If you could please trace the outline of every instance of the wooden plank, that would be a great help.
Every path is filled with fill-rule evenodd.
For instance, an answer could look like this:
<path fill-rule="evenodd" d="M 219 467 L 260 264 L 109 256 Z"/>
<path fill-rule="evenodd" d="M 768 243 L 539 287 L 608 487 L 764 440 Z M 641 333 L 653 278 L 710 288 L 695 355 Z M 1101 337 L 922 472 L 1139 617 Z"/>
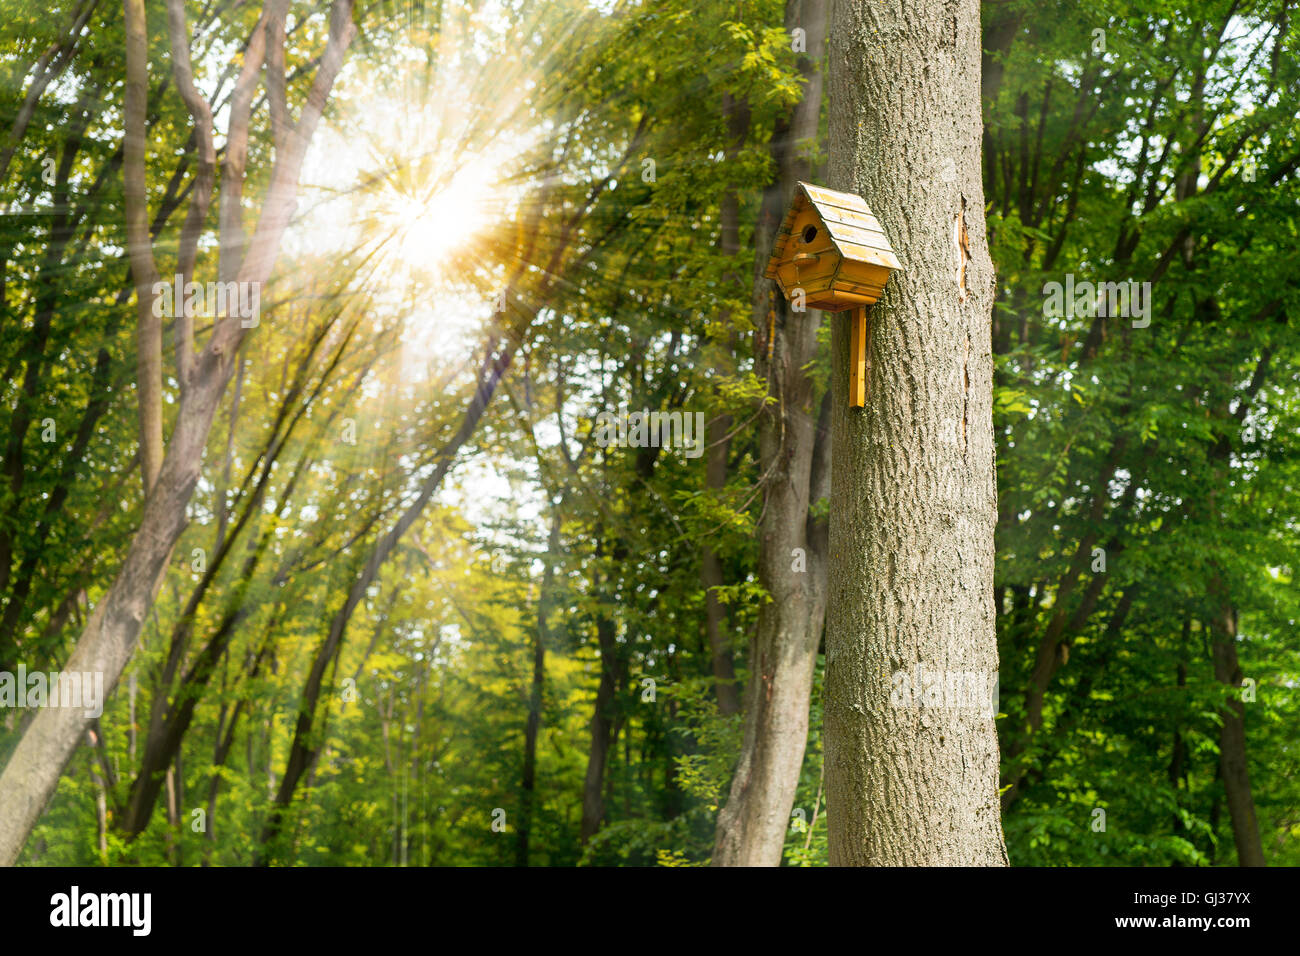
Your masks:
<path fill-rule="evenodd" d="M 878 218 L 865 207 L 857 208 L 848 208 L 826 203 L 813 203 L 816 209 L 824 220 L 840 222 L 877 230 L 881 228 Z"/>
<path fill-rule="evenodd" d="M 850 314 L 850 366 L 849 397 L 851 407 L 865 407 L 867 367 L 866 307 L 857 307 Z"/>
<path fill-rule="evenodd" d="M 865 208 L 865 201 L 860 197 L 851 193 L 835 191 L 808 183 L 800 183 L 810 198 L 815 201 L 855 207 L 860 206 Z"/>
<path fill-rule="evenodd" d="M 835 273 L 839 265 L 839 255 L 833 250 L 829 250 L 819 256 L 814 264 L 796 268 L 792 261 L 780 261 L 773 274 L 788 293 L 797 287 L 809 291 L 814 288 L 824 288 Z M 825 284 L 819 285 L 825 279 Z"/>
<path fill-rule="evenodd" d="M 872 231 L 883 231 L 883 228 L 876 217 L 868 213 L 858 213 L 827 206 L 821 206 L 816 209 L 825 221 L 829 222 L 858 227 Z"/>
<path fill-rule="evenodd" d="M 892 272 L 888 267 L 878 264 L 857 261 L 846 257 L 841 260 L 840 270 L 837 279 L 847 284 L 860 285 L 879 290 L 885 286 Z"/>
<path fill-rule="evenodd" d="M 847 258 L 896 270 L 902 267 L 892 250 L 872 248 L 849 242 L 838 242 L 839 249 Z"/>
<path fill-rule="evenodd" d="M 846 308 L 850 305 L 873 304 L 883 296 L 883 289 L 878 287 L 872 287 L 855 284 L 848 284 L 836 281 L 833 292 L 846 302 Z"/>
<path fill-rule="evenodd" d="M 847 224 L 825 220 L 827 229 L 832 237 L 839 242 L 848 242 L 884 251 L 893 251 L 886 236 L 882 230 L 871 230 Z"/>
<path fill-rule="evenodd" d="M 850 224 L 862 226 L 867 229 L 880 229 L 880 222 L 867 207 L 853 208 L 842 206 L 838 206 L 834 203 L 813 203 L 822 219 L 834 220 L 838 222 L 850 222 Z"/>

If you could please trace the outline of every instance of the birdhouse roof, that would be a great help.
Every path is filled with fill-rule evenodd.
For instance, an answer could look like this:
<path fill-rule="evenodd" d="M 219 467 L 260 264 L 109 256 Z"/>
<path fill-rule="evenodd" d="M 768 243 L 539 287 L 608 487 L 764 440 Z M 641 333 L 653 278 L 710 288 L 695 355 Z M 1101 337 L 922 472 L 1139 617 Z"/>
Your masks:
<path fill-rule="evenodd" d="M 774 243 L 773 252 L 765 272 L 766 278 L 775 278 L 796 219 L 807 205 L 811 205 L 824 225 L 838 253 L 847 259 L 899 270 L 901 266 L 890 245 L 881 225 L 861 197 L 850 193 L 838 192 L 804 182 L 798 182 L 795 197 L 788 209 Z"/>

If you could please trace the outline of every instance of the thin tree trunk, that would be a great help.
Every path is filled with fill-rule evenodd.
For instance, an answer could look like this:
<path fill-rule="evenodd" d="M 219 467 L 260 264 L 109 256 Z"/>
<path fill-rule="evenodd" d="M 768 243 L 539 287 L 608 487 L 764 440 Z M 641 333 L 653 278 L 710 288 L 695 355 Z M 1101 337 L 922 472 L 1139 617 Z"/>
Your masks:
<path fill-rule="evenodd" d="M 259 864 L 271 850 L 283 824 L 284 816 L 302 777 L 319 755 L 321 744 L 314 739 L 315 710 L 321 694 L 326 668 L 336 659 L 353 613 L 377 578 L 385 562 L 410 527 L 414 524 L 452 466 L 461 447 L 469 440 L 490 403 L 518 345 L 518 339 L 512 339 L 497 349 L 494 342 L 487 349 L 479 372 L 478 385 L 457 431 L 445 446 L 434 469 L 426 479 L 419 494 L 394 523 L 374 544 L 350 587 L 343 603 L 333 617 L 324 640 L 318 649 L 305 684 L 285 773 L 281 779 L 262 837 L 258 860 Z"/>
<path fill-rule="evenodd" d="M 107 801 L 102 781 L 95 774 L 96 796 L 97 843 L 101 864 L 107 866 Z"/>
<path fill-rule="evenodd" d="M 237 628 L 252 607 L 243 598 L 274 535 L 274 527 L 265 529 L 246 557 L 236 579 L 237 583 L 209 641 L 202 647 L 177 686 L 175 676 L 186 654 L 199 606 L 252 517 L 259 515 L 271 471 L 301 415 L 296 415 L 285 424 L 285 412 L 293 404 L 305 409 L 312 399 L 300 405 L 297 400 L 302 384 L 300 379 L 291 390 L 260 456 L 263 461 L 260 475 L 234 527 L 217 550 L 172 631 L 170 650 L 153 704 L 143 757 L 131 789 L 126 811 L 118 817 L 117 828 L 130 840 L 147 828 L 158 793 L 158 776 L 180 755 L 183 738 L 204 691 Z M 282 521 L 300 477 L 310 465 L 311 458 L 300 459 L 285 485 L 278 491 L 277 518 Z M 295 558 L 285 558 L 274 578 L 287 573 Z M 327 428 L 343 406 L 336 405 L 324 422 Z M 331 324 L 325 324 L 319 333 L 322 339 Z M 333 367 L 332 362 L 323 373 L 327 378 Z M 315 342 L 307 355 L 315 355 Z"/>
<path fill-rule="evenodd" d="M 248 360 L 242 358 L 238 361 L 231 404 L 229 411 L 227 437 L 223 465 L 218 477 L 214 503 L 217 518 L 215 538 L 213 550 L 214 554 L 220 552 L 227 530 L 230 514 L 227 497 L 231 476 L 236 428 L 241 405 L 243 383 Z"/>
<path fill-rule="evenodd" d="M 759 546 L 760 579 L 771 600 L 761 606 L 749 658 L 750 677 L 745 692 L 745 727 L 741 753 L 726 804 L 717 817 L 713 866 L 779 866 L 806 745 L 812 683 L 825 613 L 825 522 L 809 519 L 809 506 L 826 495 L 829 445 L 815 399 L 815 384 L 805 369 L 816 355 L 819 311 L 792 312 L 772 281 L 762 278 L 773 240 L 798 181 L 811 178 L 810 152 L 816 140 L 822 99 L 822 60 L 825 46 L 826 0 L 789 0 L 786 9 L 786 31 L 805 30 L 807 55 L 799 62 L 805 85 L 802 98 L 788 118 L 779 119 L 770 144 L 778 173 L 765 192 L 755 233 L 755 284 L 754 309 L 756 364 L 776 402 L 764 415 L 760 433 L 760 467 L 766 483 Z"/>
<path fill-rule="evenodd" d="M 706 634 L 711 660 L 715 691 L 719 712 L 726 717 L 740 712 L 740 698 L 736 682 L 735 670 L 726 628 L 725 609 L 715 591 L 725 583 L 720 558 L 707 544 L 703 550 L 701 568 L 701 583 L 705 589 L 706 613 Z M 726 442 L 710 448 L 707 470 L 708 475 L 707 484 L 711 489 L 725 484 Z M 718 416 L 709 425 L 707 433 L 709 443 L 720 442 L 720 436 L 731 423 L 731 416 Z"/>
<path fill-rule="evenodd" d="M 175 765 L 167 768 L 165 775 L 166 811 L 168 828 L 166 834 L 166 842 L 167 852 L 173 866 L 180 866 L 179 849 L 179 795 Z"/>
<path fill-rule="evenodd" d="M 546 562 L 539 591 L 537 619 L 533 637 L 533 668 L 529 694 L 521 788 L 521 808 L 516 849 L 516 865 L 526 867 L 529 863 L 529 852 L 536 797 L 536 766 L 537 744 L 540 729 L 545 673 L 545 653 L 548 631 L 548 618 L 554 581 L 555 564 L 559 555 L 562 513 L 558 505 L 552 515 Z"/>
<path fill-rule="evenodd" d="M 104 759 L 101 736 L 102 732 L 97 722 L 87 730 L 86 741 L 93 751 L 90 767 L 90 773 L 95 790 L 96 808 L 97 844 L 101 865 L 108 866 L 107 847 L 108 811 L 107 793 L 111 785 L 109 776 L 112 770 Z M 102 761 L 100 770 L 95 765 L 96 756 Z"/>
<path fill-rule="evenodd" d="M 56 210 L 50 218 L 49 237 L 42 256 L 34 302 L 34 314 L 31 327 L 14 353 L 24 367 L 20 394 L 16 398 L 4 448 L 2 474 L 11 500 L 18 501 L 30 466 L 24 457 L 25 439 L 41 400 L 46 372 L 52 357 L 48 348 L 60 293 L 59 279 L 65 274 L 64 255 L 75 231 L 75 212 L 71 201 L 70 178 L 83 143 L 86 129 L 94 114 L 92 107 L 100 92 L 96 87 L 88 87 L 79 98 L 55 174 L 52 195 Z M 0 594 L 10 591 L 14 554 L 14 526 L 9 521 L 0 523 Z M 3 377 L 16 376 L 16 366 L 11 361 Z M 6 639 L 4 649 L 12 654 L 12 639 Z M 5 671 L 11 669 L 12 661 L 3 661 Z M 16 603 L 17 594 L 10 596 L 10 606 Z"/>
<path fill-rule="evenodd" d="M 418 496 L 384 535 L 377 540 L 332 622 L 309 675 L 284 775 L 262 835 L 262 848 L 256 858 L 259 862 L 279 832 L 285 814 L 304 771 L 319 756 L 319 747 L 311 742 L 315 707 L 326 662 L 336 656 L 352 614 L 378 575 L 381 568 L 411 525 L 417 520 L 452 465 L 460 448 L 469 440 L 493 398 L 540 306 L 520 314 L 502 336 L 491 335 L 477 377 L 477 387 L 466 409 L 460 427 L 444 447 L 431 474 L 426 479 Z M 606 183 L 619 174 L 640 141 L 641 129 L 633 136 L 621 162 L 589 196 L 588 200 L 565 221 L 543 271 L 544 278 L 534 293 L 537 302 L 543 302 L 561 273 L 575 228 L 588 213 Z M 506 287 L 513 296 L 527 268 L 537 235 L 534 230 L 519 251 L 517 266 Z"/>
<path fill-rule="evenodd" d="M 584 780 L 580 837 L 584 845 L 597 833 L 604 818 L 605 806 L 603 787 L 608 757 L 614 738 L 614 700 L 621 676 L 615 637 L 615 620 L 606 614 L 597 621 L 597 628 L 601 673 L 590 728 L 590 741 L 586 771 Z"/>
<path fill-rule="evenodd" d="M 207 842 L 204 848 L 202 866 L 209 866 L 216 847 L 216 810 L 221 780 L 221 769 L 225 764 L 232 750 L 239 721 L 247 701 L 247 697 L 241 697 L 233 708 L 223 734 L 219 738 L 215 746 L 210 772 L 206 806 Z M 260 647 L 247 674 L 247 680 L 251 683 L 258 675 L 263 662 L 271 652 L 272 636 L 280 620 L 282 605 L 277 602 L 265 627 Z M 252 734 L 248 734 L 248 766 L 250 777 L 253 769 L 252 754 Z"/>
<path fill-rule="evenodd" d="M 136 759 L 138 735 L 137 714 L 138 678 L 134 671 L 129 675 L 128 682 L 129 710 L 128 743 L 128 762 L 133 765 Z"/>
<path fill-rule="evenodd" d="M 1244 721 L 1245 705 L 1237 693 L 1220 710 L 1222 725 L 1220 733 L 1220 767 L 1238 859 L 1239 866 L 1266 866 L 1249 775 Z M 1238 690 L 1243 684 L 1243 673 L 1239 665 L 1235 643 L 1237 639 L 1236 609 L 1225 605 L 1211 627 L 1213 660 L 1216 681 Z"/>
<path fill-rule="evenodd" d="M 152 288 L 158 277 L 148 227 L 145 158 L 147 144 L 146 123 L 148 80 L 148 40 L 144 0 L 124 0 L 126 82 L 124 116 L 124 202 L 128 250 L 137 299 L 137 398 L 140 422 L 140 460 L 145 498 L 149 496 L 158 478 L 163 458 L 162 398 L 162 319 L 154 314 Z M 184 312 L 184 305 L 178 305 L 178 312 Z"/>
<path fill-rule="evenodd" d="M 1173 725 L 1171 751 L 1168 775 L 1175 805 L 1175 810 L 1171 823 L 1172 833 L 1180 835 L 1186 831 L 1178 811 L 1183 795 L 1180 791 L 1185 789 L 1187 770 L 1187 745 L 1181 729 L 1185 718 L 1185 695 L 1187 671 L 1186 656 L 1191 634 L 1191 621 L 1188 617 L 1183 622 L 1178 650 L 1178 658 L 1175 670 L 1178 704 L 1173 713 Z M 1173 866 L 1183 865 L 1174 861 Z"/>
<path fill-rule="evenodd" d="M 865 409 L 849 407 L 849 327 L 842 317 L 833 321 L 831 380 L 834 399 L 825 718 L 825 752 L 829 854 L 831 865 L 1005 865 L 1007 860 L 999 818 L 997 734 L 987 696 L 997 672 L 993 583 L 995 492 L 990 321 L 994 276 L 986 241 L 980 157 L 980 17 L 977 2 L 840 0 L 831 32 L 831 186 L 860 194 L 884 225 L 902 264 L 871 311 L 870 379 Z M 899 671 L 915 680 L 924 674 L 966 678 L 966 695 L 890 697 Z"/>

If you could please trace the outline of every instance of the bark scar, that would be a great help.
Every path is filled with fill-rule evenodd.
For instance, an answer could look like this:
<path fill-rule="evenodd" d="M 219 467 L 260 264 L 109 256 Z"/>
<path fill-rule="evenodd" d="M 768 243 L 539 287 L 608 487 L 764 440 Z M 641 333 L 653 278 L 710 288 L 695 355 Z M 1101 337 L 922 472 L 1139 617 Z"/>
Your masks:
<path fill-rule="evenodd" d="M 957 263 L 957 283 L 960 302 L 964 302 L 968 295 L 966 284 L 966 265 L 970 258 L 968 235 L 964 217 L 966 202 L 964 195 L 961 200 L 961 207 L 954 219 L 953 238 Z"/>
<path fill-rule="evenodd" d="M 964 387 L 963 396 L 962 439 L 964 456 L 967 448 L 967 426 L 969 391 L 970 387 L 969 362 L 971 347 L 971 335 L 967 331 L 965 353 L 963 363 L 963 383 Z"/>

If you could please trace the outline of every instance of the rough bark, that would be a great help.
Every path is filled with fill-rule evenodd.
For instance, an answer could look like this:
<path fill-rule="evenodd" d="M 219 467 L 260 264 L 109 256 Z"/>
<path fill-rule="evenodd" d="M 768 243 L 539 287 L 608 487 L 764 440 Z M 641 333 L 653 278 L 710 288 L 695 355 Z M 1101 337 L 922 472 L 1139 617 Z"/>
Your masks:
<path fill-rule="evenodd" d="M 789 117 L 778 120 L 770 145 L 777 172 L 764 195 L 755 232 L 755 288 L 754 309 L 756 365 L 776 402 L 765 412 L 760 428 L 760 466 L 765 484 L 759 560 L 760 579 L 771 600 L 760 608 L 756 633 L 751 641 L 742 750 L 726 803 L 718 815 L 713 866 L 779 866 L 806 745 L 811 689 L 825 612 L 824 522 L 809 520 L 809 506 L 825 495 L 829 448 L 815 399 L 815 384 L 804 369 L 815 358 L 820 311 L 793 312 L 773 282 L 762 277 L 776 232 L 798 181 L 811 178 L 810 149 L 816 140 L 821 105 L 827 7 L 825 0 L 789 0 L 785 28 L 806 30 L 806 55 L 800 62 L 805 91 Z"/>
<path fill-rule="evenodd" d="M 948 697 L 931 707 L 900 694 L 891 702 L 895 672 L 969 673 L 991 685 L 997 671 L 993 597 L 995 493 L 990 316 L 995 279 L 986 242 L 980 164 L 980 16 L 975 0 L 954 3 L 841 0 L 831 32 L 831 187 L 859 193 L 884 225 L 902 264 L 871 313 L 871 369 L 866 408 L 848 407 L 849 327 L 845 317 L 834 320 L 832 342 L 832 476 L 825 726 L 829 852 L 831 865 L 1006 865 L 1007 859 L 999 820 L 997 735 L 988 701 Z"/>

